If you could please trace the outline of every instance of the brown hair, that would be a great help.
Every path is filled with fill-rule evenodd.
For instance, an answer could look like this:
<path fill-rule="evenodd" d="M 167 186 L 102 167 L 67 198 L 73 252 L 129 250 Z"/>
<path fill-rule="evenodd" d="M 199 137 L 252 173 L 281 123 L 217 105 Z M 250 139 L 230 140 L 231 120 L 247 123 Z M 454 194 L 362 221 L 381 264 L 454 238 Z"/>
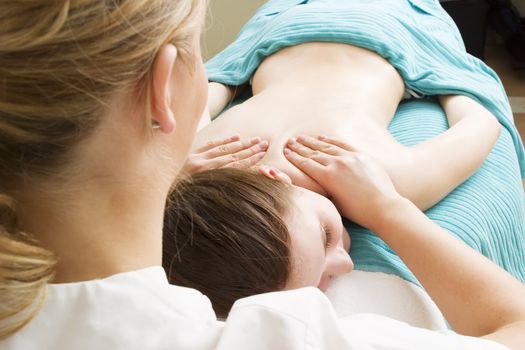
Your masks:
<path fill-rule="evenodd" d="M 202 22 L 206 0 L 114 0 L 110 1 L 92 0 L 33 0 L 29 1 L 0 1 L 0 261 L 0 339 L 7 337 L 28 323 L 38 310 L 41 303 L 45 284 L 52 278 L 56 259 L 54 254 L 41 247 L 29 233 L 24 232 L 17 220 L 17 205 L 14 189 L 27 178 L 57 177 L 58 169 L 66 164 L 73 148 L 98 126 L 111 96 L 117 92 L 127 89 L 131 91 L 139 90 L 146 107 L 149 93 L 151 67 L 159 49 L 168 42 L 174 43 L 182 57 L 187 57 L 193 44 L 190 40 Z M 145 126 L 149 123 L 145 114 Z"/>
<path fill-rule="evenodd" d="M 283 289 L 290 273 L 290 239 L 285 220 L 290 214 L 291 206 L 290 199 L 292 190 L 290 186 L 262 175 L 246 171 L 233 169 L 217 169 L 196 174 L 178 183 L 169 197 L 165 219 L 163 241 L 163 265 L 168 274 L 168 278 L 171 283 L 197 289 L 210 298 L 215 311 L 219 317 L 225 318 L 236 300 L 244 297 Z"/>

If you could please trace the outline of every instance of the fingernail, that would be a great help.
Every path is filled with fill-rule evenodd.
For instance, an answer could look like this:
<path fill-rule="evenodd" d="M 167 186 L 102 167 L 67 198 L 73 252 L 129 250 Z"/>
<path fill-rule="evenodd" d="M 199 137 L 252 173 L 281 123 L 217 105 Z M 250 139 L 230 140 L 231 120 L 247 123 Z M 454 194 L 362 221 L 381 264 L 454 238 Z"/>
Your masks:
<path fill-rule="evenodd" d="M 305 136 L 304 135 L 300 135 L 297 137 L 297 141 L 301 142 L 305 140 Z"/>
<path fill-rule="evenodd" d="M 284 151 L 283 151 L 285 155 L 289 155 L 291 152 L 288 148 L 284 148 Z"/>
<path fill-rule="evenodd" d="M 326 140 L 327 137 L 323 135 L 321 135 L 317 137 L 319 138 L 317 139 L 322 140 Z"/>
<path fill-rule="evenodd" d="M 295 138 L 291 138 L 288 140 L 288 144 L 291 145 L 292 145 L 296 143 L 296 139 Z"/>
<path fill-rule="evenodd" d="M 257 137 L 253 138 L 252 138 L 250 142 L 252 143 L 250 144 L 256 144 L 260 142 L 261 142 L 261 138 Z"/>

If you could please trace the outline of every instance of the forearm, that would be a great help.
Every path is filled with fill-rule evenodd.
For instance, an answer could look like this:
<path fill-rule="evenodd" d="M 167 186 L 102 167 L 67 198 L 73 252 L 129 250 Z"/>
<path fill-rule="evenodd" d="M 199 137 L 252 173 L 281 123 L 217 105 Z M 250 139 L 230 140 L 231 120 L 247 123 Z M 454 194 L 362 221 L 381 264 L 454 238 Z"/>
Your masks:
<path fill-rule="evenodd" d="M 373 230 L 397 253 L 426 289 L 455 330 L 465 335 L 482 336 L 491 334 L 492 338 L 499 341 L 513 339 L 523 346 L 525 342 L 525 329 L 522 323 L 525 322 L 525 286 L 500 268 L 431 221 L 408 200 L 403 199 L 394 201 L 385 208 Z M 501 336 L 506 330 L 510 335 Z"/>
<path fill-rule="evenodd" d="M 421 282 L 456 331 L 468 335 L 489 337 L 514 349 L 525 349 L 525 286 L 506 272 L 430 220 L 409 200 L 399 195 L 385 169 L 370 156 L 356 152 L 346 142 L 336 138 L 324 137 L 315 138 L 303 137 L 289 143 L 284 153 L 289 161 L 321 184 L 342 215 L 373 231 L 392 248 Z"/>
<path fill-rule="evenodd" d="M 450 128 L 445 132 L 412 148 L 410 158 L 409 165 L 402 169 L 403 173 L 394 175 L 394 180 L 397 176 L 402 181 L 398 188 L 399 192 L 416 203 L 420 209 L 425 210 L 434 205 L 472 175 L 482 164 L 492 149 L 498 138 L 500 129 L 500 124 L 486 109 L 469 98 L 463 96 L 441 97 L 440 99 L 447 114 Z"/>

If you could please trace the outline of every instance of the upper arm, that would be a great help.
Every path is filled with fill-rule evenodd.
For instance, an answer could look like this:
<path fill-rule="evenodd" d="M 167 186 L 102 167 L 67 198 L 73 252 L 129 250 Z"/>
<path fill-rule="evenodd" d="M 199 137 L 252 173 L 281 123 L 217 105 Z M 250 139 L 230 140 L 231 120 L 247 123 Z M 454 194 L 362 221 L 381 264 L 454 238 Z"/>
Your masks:
<path fill-rule="evenodd" d="M 449 127 L 451 127 L 460 121 L 466 118 L 474 118 L 479 121 L 491 124 L 494 129 L 499 128 L 499 123 L 496 118 L 491 112 L 478 102 L 468 96 L 460 95 L 439 95 L 438 99 L 446 114 L 449 123 Z"/>
<path fill-rule="evenodd" d="M 208 87 L 208 105 L 209 115 L 212 119 L 219 115 L 223 111 L 225 107 L 242 93 L 243 93 L 248 85 L 247 84 L 239 86 L 230 86 L 215 82 L 209 82 Z"/>

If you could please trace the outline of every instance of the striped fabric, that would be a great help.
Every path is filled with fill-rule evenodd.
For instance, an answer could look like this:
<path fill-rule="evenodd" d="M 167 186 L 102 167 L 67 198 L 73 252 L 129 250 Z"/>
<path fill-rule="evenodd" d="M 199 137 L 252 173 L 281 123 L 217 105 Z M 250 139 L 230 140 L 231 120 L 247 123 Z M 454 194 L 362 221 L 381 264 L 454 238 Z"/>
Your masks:
<path fill-rule="evenodd" d="M 510 133 L 519 159 L 521 175 L 525 178 L 525 155 L 521 139 L 514 125 L 512 112 L 500 80 L 495 72 L 478 59 L 466 53 L 460 34 L 453 21 L 443 9 L 437 0 L 270 0 L 258 10 L 242 29 L 236 40 L 224 50 L 206 63 L 209 80 L 231 85 L 240 85 L 248 81 L 264 58 L 285 47 L 307 42 L 324 41 L 347 43 L 372 50 L 384 57 L 400 72 L 408 88 L 423 95 L 462 94 L 475 98 L 490 110 Z"/>
<path fill-rule="evenodd" d="M 525 282 L 525 208 L 521 178 L 525 173 L 525 162 L 523 145 L 514 125 L 508 101 L 498 76 L 482 62 L 466 53 L 459 33 L 452 20 L 441 8 L 437 0 L 272 0 L 267 2 L 243 28 L 235 42 L 209 61 L 206 66 L 210 80 L 230 85 L 239 85 L 248 81 L 264 58 L 284 47 L 312 41 L 335 41 L 368 48 L 387 58 L 403 77 L 408 88 L 425 95 L 462 94 L 474 97 L 494 113 L 504 127 L 500 139 L 484 164 L 472 177 L 427 212 L 429 217 L 474 248 L 499 264 L 521 280 Z M 446 117 L 436 101 L 428 99 L 401 103 L 390 127 L 392 134 L 404 145 L 413 145 L 443 132 L 447 127 Z M 347 222 L 353 241 L 351 254 L 357 269 L 390 273 L 417 283 L 415 278 L 395 254 L 374 233 Z"/>
<path fill-rule="evenodd" d="M 501 135 L 493 150 L 482 166 L 475 174 L 426 213 L 430 218 L 475 249 L 497 263 L 525 283 L 525 204 L 517 158 L 511 135 L 506 129 L 502 129 Z M 399 142 L 408 146 L 416 144 L 441 133 L 448 128 L 446 117 L 438 103 L 431 100 L 411 100 L 400 104 L 389 130 Z M 417 283 L 416 278 L 386 244 L 372 232 L 347 221 L 345 225 L 352 237 L 351 255 L 358 270 L 395 274 L 411 282 Z"/>

